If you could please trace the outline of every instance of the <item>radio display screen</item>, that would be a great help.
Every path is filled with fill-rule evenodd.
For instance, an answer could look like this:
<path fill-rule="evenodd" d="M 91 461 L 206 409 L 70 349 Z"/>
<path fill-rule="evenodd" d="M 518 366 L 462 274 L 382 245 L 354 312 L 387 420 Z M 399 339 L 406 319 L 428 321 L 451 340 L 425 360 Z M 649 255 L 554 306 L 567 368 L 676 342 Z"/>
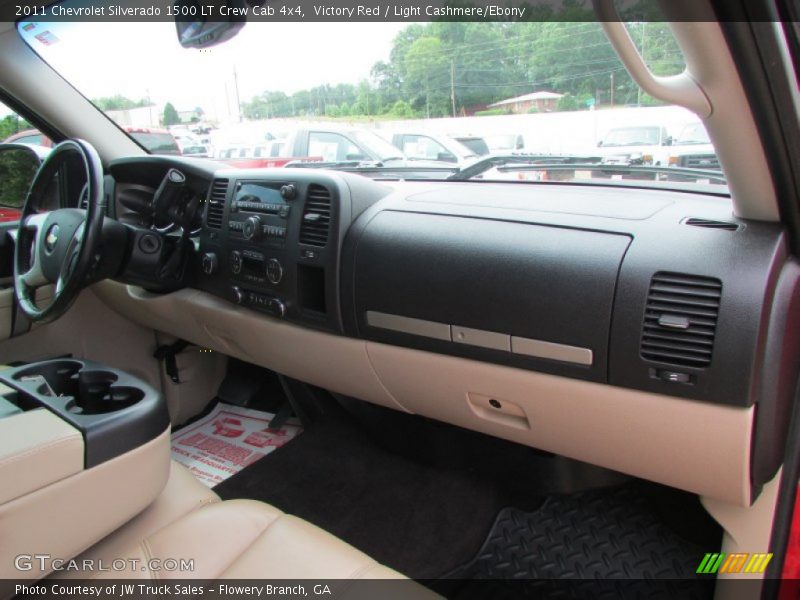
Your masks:
<path fill-rule="evenodd" d="M 266 184 L 254 182 L 242 182 L 238 188 L 235 201 L 241 208 L 243 203 L 247 204 L 270 205 L 278 205 L 282 206 L 287 204 L 280 194 L 280 189 L 283 184 Z"/>

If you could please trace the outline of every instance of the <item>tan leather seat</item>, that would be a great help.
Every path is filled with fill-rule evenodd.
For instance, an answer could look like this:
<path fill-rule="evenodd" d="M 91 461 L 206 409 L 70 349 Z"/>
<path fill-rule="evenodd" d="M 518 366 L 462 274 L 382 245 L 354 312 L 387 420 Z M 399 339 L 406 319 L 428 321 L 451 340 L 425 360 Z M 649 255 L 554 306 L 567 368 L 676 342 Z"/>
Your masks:
<path fill-rule="evenodd" d="M 358 550 L 304 520 L 286 514 L 267 504 L 249 500 L 232 500 L 208 505 L 192 512 L 128 548 L 122 555 L 127 559 L 134 559 L 140 567 L 121 572 L 104 571 L 100 577 L 149 578 L 184 578 L 189 577 L 205 579 L 229 578 L 244 579 L 357 579 L 361 578 L 386 579 L 403 579 L 402 575 L 381 565 Z M 152 558 L 193 559 L 193 572 L 167 571 L 153 572 L 140 566 Z"/>
<path fill-rule="evenodd" d="M 303 520 L 287 514 L 265 503 L 248 500 L 221 501 L 213 492 L 200 483 L 182 466 L 173 462 L 169 481 L 162 494 L 153 504 L 127 524 L 82 554 L 76 561 L 79 565 L 91 565 L 87 571 L 56 571 L 50 578 L 89 577 L 93 578 L 180 579 L 302 579 L 307 580 L 406 579 L 403 575 L 382 565 L 338 538 Z M 194 561 L 191 572 L 176 570 L 152 570 L 147 568 L 150 559 L 169 559 Z M 438 597 L 427 589 L 407 580 L 400 596 Z M 99 571 L 93 567 L 101 560 L 107 569 L 117 559 L 123 559 L 126 568 Z"/>

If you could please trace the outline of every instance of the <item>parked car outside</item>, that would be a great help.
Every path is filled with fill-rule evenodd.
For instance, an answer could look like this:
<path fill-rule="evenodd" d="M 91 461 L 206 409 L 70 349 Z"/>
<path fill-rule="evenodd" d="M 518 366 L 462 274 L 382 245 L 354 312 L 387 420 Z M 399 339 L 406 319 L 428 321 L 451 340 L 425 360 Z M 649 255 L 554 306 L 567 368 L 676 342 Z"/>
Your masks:
<path fill-rule="evenodd" d="M 482 138 L 474 136 L 453 136 L 429 133 L 410 132 L 392 133 L 391 141 L 394 146 L 402 151 L 405 156 L 412 160 L 430 160 L 461 164 L 472 161 L 479 156 L 488 152 L 488 148 Z M 476 145 L 481 144 L 487 152 L 479 152 L 459 140 L 465 140 Z"/>

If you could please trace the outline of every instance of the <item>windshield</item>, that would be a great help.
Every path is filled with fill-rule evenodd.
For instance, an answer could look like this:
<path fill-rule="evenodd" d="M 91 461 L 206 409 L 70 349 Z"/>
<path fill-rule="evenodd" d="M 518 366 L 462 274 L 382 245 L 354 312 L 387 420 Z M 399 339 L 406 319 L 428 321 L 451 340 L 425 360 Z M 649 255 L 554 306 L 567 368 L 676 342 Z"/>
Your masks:
<path fill-rule="evenodd" d="M 380 160 L 383 161 L 405 158 L 399 149 L 376 134 L 368 130 L 355 130 L 350 133 L 357 143 L 365 147 L 375 156 Z"/>
<path fill-rule="evenodd" d="M 705 128 L 702 124 L 698 122 L 686 126 L 682 129 L 675 142 L 676 145 L 707 144 L 711 143 Z"/>
<path fill-rule="evenodd" d="M 177 143 L 173 136 L 167 132 L 162 133 L 130 131 L 131 137 L 152 153 L 157 154 L 177 155 L 181 153 Z"/>
<path fill-rule="evenodd" d="M 659 135 L 660 127 L 632 127 L 611 130 L 603 141 L 603 146 L 609 147 L 624 146 L 655 145 L 660 143 Z"/>
<path fill-rule="evenodd" d="M 604 148 L 641 145 L 656 146 L 696 117 L 684 108 L 664 104 L 642 91 L 629 76 L 597 22 L 336 22 L 273 22 L 253 20 L 228 41 L 203 51 L 182 48 L 176 38 L 174 22 L 19 22 L 18 32 L 53 68 L 123 128 L 167 129 L 179 135 L 179 145 L 148 136 L 144 145 L 150 152 L 204 154 L 221 161 L 278 155 L 285 160 L 310 158 L 334 168 L 351 168 L 353 163 L 386 163 L 387 169 L 410 168 L 404 177 L 415 178 L 414 168 L 444 166 L 442 174 L 426 173 L 426 177 L 447 178 L 447 169 L 462 169 L 483 155 L 525 154 L 605 160 Z M 657 75 L 671 76 L 684 70 L 682 55 L 667 23 L 638 22 L 626 24 L 634 42 L 644 51 L 646 61 Z M 413 134 L 450 139 L 460 131 L 468 153 L 426 152 L 424 158 L 405 154 L 397 134 Z M 669 147 L 662 152 L 644 150 L 636 165 L 668 165 Z M 482 179 L 527 179 L 507 169 L 481 172 Z M 267 149 L 264 142 L 280 137 L 282 146 Z M 78 5 L 81 0 L 66 0 L 61 6 Z M 259 168 L 261 163 L 255 159 L 246 167 Z"/>

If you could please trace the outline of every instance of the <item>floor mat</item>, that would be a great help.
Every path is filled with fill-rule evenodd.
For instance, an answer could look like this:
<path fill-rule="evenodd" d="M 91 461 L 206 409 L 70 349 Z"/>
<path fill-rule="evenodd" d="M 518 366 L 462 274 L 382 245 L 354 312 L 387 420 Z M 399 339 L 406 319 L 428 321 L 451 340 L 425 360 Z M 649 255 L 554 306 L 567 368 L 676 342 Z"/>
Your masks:
<path fill-rule="evenodd" d="M 453 587 L 446 595 L 457 598 L 512 597 L 521 593 L 527 596 L 570 599 L 623 598 L 710 598 L 713 593 L 713 581 L 699 580 L 695 571 L 705 552 L 713 551 L 715 547 L 702 547 L 684 539 L 664 523 L 637 483 L 604 490 L 548 498 L 538 510 L 529 512 L 507 507 L 501 511 L 484 545 L 472 562 L 452 572 L 447 578 L 462 580 L 483 580 L 483 582 L 462 581 L 462 587 Z M 487 580 L 507 580 L 503 584 Z"/>
<path fill-rule="evenodd" d="M 275 431 L 267 427 L 274 414 L 222 403 L 218 403 L 208 415 L 174 433 L 172 437 L 172 458 L 185 466 L 202 482 L 209 487 L 216 485 L 293 439 L 302 429 L 298 421 L 291 419 Z"/>
<path fill-rule="evenodd" d="M 437 469 L 419 464 L 383 450 L 371 442 L 364 431 L 345 417 L 325 417 L 307 428 L 302 435 L 279 452 L 269 455 L 214 488 L 223 499 L 246 498 L 261 500 L 307 520 L 348 542 L 379 561 L 411 577 L 421 579 L 436 577 L 469 560 L 479 549 L 504 501 L 494 487 L 468 472 Z"/>

